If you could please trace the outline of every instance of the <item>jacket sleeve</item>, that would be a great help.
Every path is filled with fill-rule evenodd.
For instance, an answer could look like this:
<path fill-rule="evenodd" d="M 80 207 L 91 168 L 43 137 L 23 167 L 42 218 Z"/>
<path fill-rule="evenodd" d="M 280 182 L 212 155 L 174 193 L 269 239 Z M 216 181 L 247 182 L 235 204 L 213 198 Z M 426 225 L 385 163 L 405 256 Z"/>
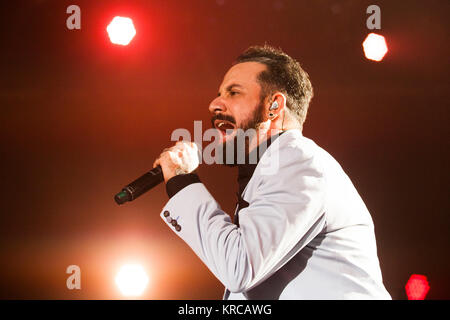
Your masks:
<path fill-rule="evenodd" d="M 322 230 L 325 224 L 323 175 L 313 156 L 307 156 L 298 148 L 288 147 L 279 153 L 279 165 L 275 174 L 266 175 L 258 174 L 256 169 L 254 175 L 258 175 L 256 191 L 250 200 L 249 206 L 239 212 L 240 227 L 232 223 L 229 215 L 224 212 L 202 183 L 196 182 L 188 185 L 173 195 L 161 212 L 161 217 L 192 249 L 218 279 L 232 292 L 244 292 L 259 284 L 275 272 L 287 262 Z"/>

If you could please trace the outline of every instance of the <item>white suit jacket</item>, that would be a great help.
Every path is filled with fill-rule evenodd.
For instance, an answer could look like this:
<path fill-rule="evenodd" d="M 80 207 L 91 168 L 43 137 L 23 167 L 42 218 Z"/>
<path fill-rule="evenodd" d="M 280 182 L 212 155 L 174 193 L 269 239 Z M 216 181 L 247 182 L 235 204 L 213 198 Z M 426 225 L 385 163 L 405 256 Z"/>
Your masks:
<path fill-rule="evenodd" d="M 377 253 L 373 222 L 365 205 L 349 178 L 335 159 L 311 140 L 303 136 L 300 130 L 294 129 L 285 132 L 274 141 L 264 153 L 242 195 L 249 206 L 239 211 L 239 227 L 232 223 L 229 215 L 224 212 L 202 183 L 193 183 L 183 188 L 170 199 L 161 212 L 162 219 L 178 236 L 182 238 L 231 293 L 224 298 L 233 299 L 391 299 L 383 284 Z"/>

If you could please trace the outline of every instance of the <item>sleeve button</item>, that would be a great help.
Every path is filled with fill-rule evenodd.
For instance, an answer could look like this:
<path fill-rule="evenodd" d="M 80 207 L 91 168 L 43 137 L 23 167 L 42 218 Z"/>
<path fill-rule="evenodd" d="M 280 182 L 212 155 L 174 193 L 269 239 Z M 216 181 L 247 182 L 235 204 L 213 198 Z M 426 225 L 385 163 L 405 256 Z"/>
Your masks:
<path fill-rule="evenodd" d="M 163 215 L 165 216 L 163 217 L 168 217 L 170 215 L 169 211 L 165 210 L 167 211 L 164 211 Z"/>
<path fill-rule="evenodd" d="M 175 230 L 179 232 L 181 230 L 181 226 L 180 225 L 176 225 L 175 228 Z"/>

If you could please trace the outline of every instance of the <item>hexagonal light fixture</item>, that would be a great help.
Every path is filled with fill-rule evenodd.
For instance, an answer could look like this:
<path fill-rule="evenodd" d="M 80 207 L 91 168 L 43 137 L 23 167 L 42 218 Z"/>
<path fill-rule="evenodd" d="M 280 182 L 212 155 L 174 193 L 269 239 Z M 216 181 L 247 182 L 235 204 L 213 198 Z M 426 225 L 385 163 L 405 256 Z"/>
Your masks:
<path fill-rule="evenodd" d="M 409 300 L 424 300 L 430 288 L 428 281 L 426 276 L 417 274 L 413 274 L 410 278 L 405 286 L 406 293 L 408 297 Z"/>
<path fill-rule="evenodd" d="M 370 33 L 366 38 L 362 44 L 365 55 L 367 59 L 379 62 L 380 61 L 384 58 L 385 54 L 388 52 L 388 48 L 385 39 L 382 35 L 379 35 L 374 33 Z"/>
<path fill-rule="evenodd" d="M 128 45 L 135 36 L 136 32 L 133 22 L 130 18 L 117 16 L 113 18 L 113 19 L 107 27 L 107 32 L 109 36 L 110 40 L 113 44 L 124 45 Z"/>
<path fill-rule="evenodd" d="M 121 267 L 115 278 L 116 283 L 119 289 L 124 296 L 130 296 L 134 297 L 139 296 L 144 292 L 149 281 L 147 274 L 142 266 L 138 264 L 128 264 Z"/>

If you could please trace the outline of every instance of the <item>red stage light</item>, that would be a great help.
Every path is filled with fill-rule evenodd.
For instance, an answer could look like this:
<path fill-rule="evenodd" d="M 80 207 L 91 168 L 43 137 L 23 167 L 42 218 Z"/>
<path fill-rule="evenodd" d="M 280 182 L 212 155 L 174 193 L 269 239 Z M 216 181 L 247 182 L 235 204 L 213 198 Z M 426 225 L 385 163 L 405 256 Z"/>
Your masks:
<path fill-rule="evenodd" d="M 426 276 L 423 275 L 413 274 L 409 279 L 405 287 L 406 293 L 408 297 L 408 300 L 424 300 L 430 288 Z"/>
<path fill-rule="evenodd" d="M 384 37 L 380 35 L 374 33 L 370 33 L 366 38 L 363 43 L 363 48 L 365 55 L 367 59 L 377 61 L 381 61 L 384 57 L 385 55 L 388 51 L 387 45 Z"/>
<path fill-rule="evenodd" d="M 122 45 L 128 45 L 135 35 L 136 33 L 132 20 L 129 18 L 116 16 L 107 27 L 107 31 L 110 39 L 112 43 Z"/>

